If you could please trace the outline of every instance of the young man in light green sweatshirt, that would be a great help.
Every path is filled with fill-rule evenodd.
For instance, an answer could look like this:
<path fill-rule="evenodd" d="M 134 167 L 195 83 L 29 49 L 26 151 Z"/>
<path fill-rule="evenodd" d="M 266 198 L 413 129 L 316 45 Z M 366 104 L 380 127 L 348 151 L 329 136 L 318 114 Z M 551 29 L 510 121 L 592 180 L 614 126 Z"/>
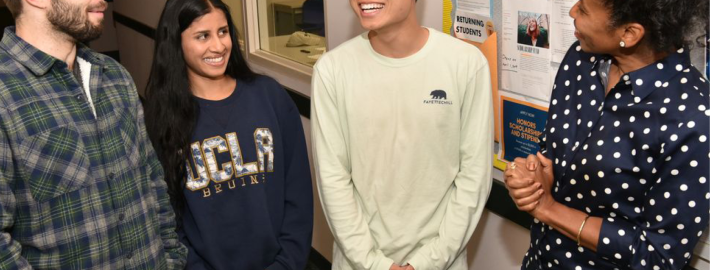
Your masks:
<path fill-rule="evenodd" d="M 319 192 L 326 216 L 336 241 L 333 256 L 333 269 L 417 269 L 467 269 L 465 247 L 483 211 L 491 186 L 493 131 L 490 75 L 486 59 L 475 47 L 433 29 L 421 27 L 415 15 L 415 0 L 349 0 L 364 29 L 368 31 L 350 40 L 323 56 L 315 66 L 312 85 L 312 132 Z"/>

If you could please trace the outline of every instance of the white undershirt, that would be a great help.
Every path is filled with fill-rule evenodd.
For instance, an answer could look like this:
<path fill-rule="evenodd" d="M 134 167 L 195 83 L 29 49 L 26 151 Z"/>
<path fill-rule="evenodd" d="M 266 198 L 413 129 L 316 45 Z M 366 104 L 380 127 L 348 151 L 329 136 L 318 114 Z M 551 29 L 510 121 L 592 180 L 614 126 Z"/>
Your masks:
<path fill-rule="evenodd" d="M 86 96 L 93 114 L 96 118 L 96 112 L 90 91 L 90 87 L 91 63 L 79 57 L 76 58 L 76 59 L 80 69 L 83 89 L 84 89 Z"/>

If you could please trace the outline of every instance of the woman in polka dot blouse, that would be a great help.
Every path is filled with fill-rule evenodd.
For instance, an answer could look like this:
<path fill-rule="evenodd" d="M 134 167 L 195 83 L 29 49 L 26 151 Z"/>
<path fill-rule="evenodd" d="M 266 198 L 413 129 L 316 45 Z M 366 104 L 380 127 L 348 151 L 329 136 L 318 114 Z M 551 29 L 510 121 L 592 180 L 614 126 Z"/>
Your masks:
<path fill-rule="evenodd" d="M 571 47 L 561 65 L 555 81 L 545 133 L 541 139 L 541 153 L 511 163 L 506 172 L 506 186 L 519 209 L 528 212 L 535 217 L 531 230 L 530 248 L 522 262 L 522 269 L 682 269 L 690 260 L 695 245 L 708 224 L 710 197 L 708 181 L 710 154 L 708 138 L 710 119 L 708 82 L 690 63 L 687 44 L 693 43 L 694 25 L 706 25 L 708 21 L 708 0 L 580 0 L 569 12 L 575 22 L 577 42 Z"/>

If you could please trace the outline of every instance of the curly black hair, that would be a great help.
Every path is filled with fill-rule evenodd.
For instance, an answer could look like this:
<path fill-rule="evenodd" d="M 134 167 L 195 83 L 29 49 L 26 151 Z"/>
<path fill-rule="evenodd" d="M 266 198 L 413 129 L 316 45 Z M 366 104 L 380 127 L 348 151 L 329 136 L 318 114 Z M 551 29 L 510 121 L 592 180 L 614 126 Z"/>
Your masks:
<path fill-rule="evenodd" d="M 691 45 L 693 39 L 703 41 L 700 46 L 705 46 L 703 37 L 708 28 L 708 0 L 602 0 L 603 4 L 610 10 L 610 27 L 617 27 L 627 23 L 637 22 L 645 28 L 645 42 L 654 50 L 660 52 L 668 52 Z M 700 35 L 695 37 L 692 35 Z"/>

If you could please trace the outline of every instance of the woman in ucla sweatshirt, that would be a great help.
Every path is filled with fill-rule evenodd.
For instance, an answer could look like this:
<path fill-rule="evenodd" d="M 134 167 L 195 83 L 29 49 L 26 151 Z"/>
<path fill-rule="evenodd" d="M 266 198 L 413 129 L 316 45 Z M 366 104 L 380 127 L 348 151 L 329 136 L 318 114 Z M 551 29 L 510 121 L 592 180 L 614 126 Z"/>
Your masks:
<path fill-rule="evenodd" d="M 157 31 L 154 59 L 146 94 L 146 120 L 149 134 L 165 171 L 165 177 L 178 220 L 178 233 L 189 250 L 187 269 L 303 269 L 310 250 L 313 213 L 311 178 L 303 130 L 297 109 L 287 93 L 274 79 L 251 72 L 238 48 L 237 35 L 228 7 L 219 0 L 169 0 L 161 16 Z"/>

